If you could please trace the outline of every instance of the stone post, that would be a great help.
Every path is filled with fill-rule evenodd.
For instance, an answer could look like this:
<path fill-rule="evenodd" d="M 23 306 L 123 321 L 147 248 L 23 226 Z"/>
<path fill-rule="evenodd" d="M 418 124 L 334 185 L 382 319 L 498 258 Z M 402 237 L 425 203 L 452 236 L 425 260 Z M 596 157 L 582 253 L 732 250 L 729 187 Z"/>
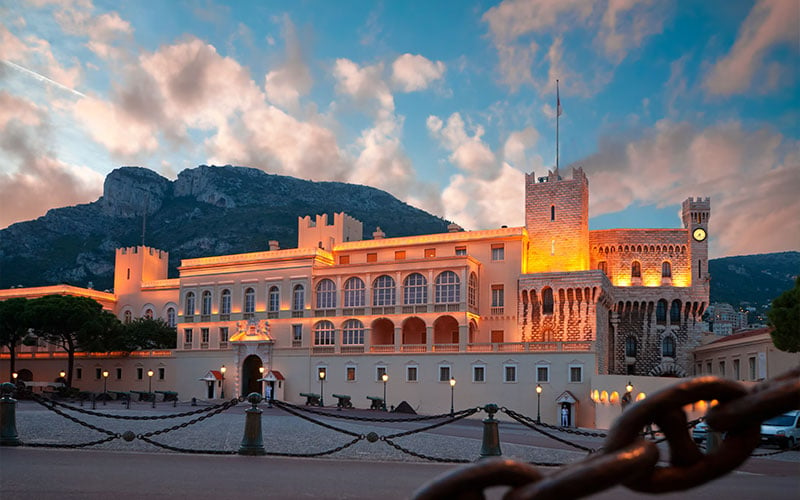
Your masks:
<path fill-rule="evenodd" d="M 246 419 L 244 433 L 240 448 L 237 454 L 246 455 L 265 455 L 266 453 L 263 443 L 261 420 L 262 411 L 257 406 L 262 399 L 261 395 L 255 392 L 249 394 L 247 399 L 253 406 L 246 410 Z"/>
<path fill-rule="evenodd" d="M 3 396 L 0 399 L 0 446 L 18 446 L 22 444 L 18 437 L 16 425 L 16 415 L 15 413 L 17 401 L 10 396 L 15 388 L 14 384 L 6 382 L 0 386 L 0 390 Z"/>

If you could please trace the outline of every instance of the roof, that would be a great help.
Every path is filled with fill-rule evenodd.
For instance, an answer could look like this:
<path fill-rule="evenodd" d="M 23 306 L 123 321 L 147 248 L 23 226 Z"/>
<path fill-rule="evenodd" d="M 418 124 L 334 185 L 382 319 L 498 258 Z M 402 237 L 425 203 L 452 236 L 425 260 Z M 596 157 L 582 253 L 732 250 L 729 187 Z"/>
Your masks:
<path fill-rule="evenodd" d="M 211 370 L 207 372 L 207 374 L 203 377 L 202 377 L 197 380 L 206 381 L 215 381 L 223 380 L 223 377 L 221 372 L 217 370 Z"/>
<path fill-rule="evenodd" d="M 747 330 L 737 333 L 730 335 L 725 336 L 715 340 L 705 345 L 715 344 L 733 341 L 765 334 L 771 332 L 772 328 L 768 327 L 752 330 Z"/>

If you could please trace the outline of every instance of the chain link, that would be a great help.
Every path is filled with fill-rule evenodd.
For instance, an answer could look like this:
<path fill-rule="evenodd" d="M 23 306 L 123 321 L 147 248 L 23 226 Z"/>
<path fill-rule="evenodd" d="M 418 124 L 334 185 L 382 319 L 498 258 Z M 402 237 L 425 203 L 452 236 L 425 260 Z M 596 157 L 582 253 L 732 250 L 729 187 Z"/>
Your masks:
<path fill-rule="evenodd" d="M 237 398 L 220 405 L 213 411 L 192 420 L 166 428 L 159 430 L 137 435 L 137 438 L 141 439 L 163 434 L 193 425 L 221 413 L 236 405 L 241 401 Z"/>
<path fill-rule="evenodd" d="M 331 418 L 358 421 L 375 422 L 408 422 L 432 420 L 446 418 L 450 418 L 450 413 L 423 416 L 409 417 L 364 417 L 344 414 L 339 412 L 335 413 L 323 411 L 278 400 L 271 400 L 273 405 L 281 409 L 290 408 L 296 411 L 311 413 Z M 470 411 L 472 409 L 466 409 L 454 413 L 457 414 Z"/>
<path fill-rule="evenodd" d="M 120 437 L 118 433 L 116 435 L 90 442 L 70 444 L 52 443 L 24 443 L 24 446 L 29 447 L 58 448 L 61 449 L 76 449 L 98 445 L 115 440 Z"/>
<path fill-rule="evenodd" d="M 465 418 L 481 411 L 481 408 L 470 408 L 472 409 L 463 410 L 457 414 L 454 413 L 454 417 L 450 418 L 447 420 L 416 429 L 411 430 L 388 435 L 382 437 L 386 439 L 393 439 L 431 430 L 442 426 L 450 424 Z"/>
<path fill-rule="evenodd" d="M 271 452 L 267 452 L 266 455 L 269 456 L 292 457 L 297 458 L 311 458 L 329 455 L 343 450 L 352 446 L 366 437 L 363 434 L 358 436 L 351 441 L 343 445 L 325 451 L 308 453 Z"/>
<path fill-rule="evenodd" d="M 461 459 L 445 458 L 435 457 L 410 450 L 401 446 L 393 441 L 388 437 L 382 436 L 381 440 L 387 443 L 387 444 L 404 453 L 411 456 L 430 461 L 442 463 L 471 463 L 473 460 L 465 459 Z"/>
<path fill-rule="evenodd" d="M 36 402 L 43 405 L 50 405 L 59 406 L 66 409 L 80 413 L 103 418 L 126 420 L 161 420 L 185 417 L 207 412 L 212 411 L 233 401 L 239 402 L 239 399 L 234 399 L 216 405 L 195 410 L 176 414 L 147 416 L 117 415 L 89 410 L 82 408 L 73 406 L 53 399 L 46 398 L 32 393 L 32 399 Z"/>
<path fill-rule="evenodd" d="M 416 499 L 484 498 L 482 490 L 496 486 L 511 486 L 504 499 L 523 500 L 560 497 L 577 498 L 597 493 L 620 483 L 635 491 L 659 493 L 688 489 L 710 481 L 733 470 L 747 459 L 760 442 L 760 423 L 765 419 L 800 407 L 800 367 L 774 379 L 770 380 L 748 391 L 739 383 L 714 377 L 701 377 L 682 382 L 657 392 L 629 407 L 613 424 L 600 451 L 578 462 L 573 463 L 546 477 L 528 465 L 510 460 L 493 459 L 480 462 L 451 472 L 433 480 L 415 493 Z M 706 420 L 713 429 L 726 434 L 717 451 L 702 454 L 688 432 L 698 421 L 688 422 L 683 409 L 688 404 L 716 399 L 720 403 L 709 410 Z M 668 443 L 670 454 L 668 466 L 659 466 L 659 452 L 655 442 L 643 439 L 641 430 L 652 423 L 657 425 Z"/>
<path fill-rule="evenodd" d="M 525 426 L 541 434 L 554 440 L 575 448 L 591 453 L 595 451 L 595 449 L 574 443 L 562 438 L 556 436 L 541 429 L 537 428 L 538 424 L 528 417 L 506 408 L 502 407 L 499 411 L 506 413 L 511 418 Z"/>

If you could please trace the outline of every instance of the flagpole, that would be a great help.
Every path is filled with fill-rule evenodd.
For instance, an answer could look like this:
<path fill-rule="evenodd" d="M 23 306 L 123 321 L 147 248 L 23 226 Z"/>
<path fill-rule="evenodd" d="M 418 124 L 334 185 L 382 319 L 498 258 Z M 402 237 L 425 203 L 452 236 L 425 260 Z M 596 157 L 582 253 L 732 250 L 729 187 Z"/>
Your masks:
<path fill-rule="evenodd" d="M 555 170 L 556 172 L 556 176 L 558 176 L 559 166 L 559 127 L 560 105 L 559 84 L 559 80 L 557 79 L 557 99 L 556 116 L 557 120 L 556 135 L 556 166 Z"/>

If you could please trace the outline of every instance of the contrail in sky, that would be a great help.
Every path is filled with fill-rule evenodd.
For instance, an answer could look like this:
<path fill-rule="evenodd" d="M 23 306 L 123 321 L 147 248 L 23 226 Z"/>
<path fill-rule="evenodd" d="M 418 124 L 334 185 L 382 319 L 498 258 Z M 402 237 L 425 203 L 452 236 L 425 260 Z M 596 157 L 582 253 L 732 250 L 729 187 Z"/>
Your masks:
<path fill-rule="evenodd" d="M 69 92 L 80 97 L 87 97 L 86 95 L 78 91 L 68 87 L 62 84 L 26 68 L 7 60 L 1 60 L 6 64 L 15 69 L 44 83 L 52 85 Z"/>

